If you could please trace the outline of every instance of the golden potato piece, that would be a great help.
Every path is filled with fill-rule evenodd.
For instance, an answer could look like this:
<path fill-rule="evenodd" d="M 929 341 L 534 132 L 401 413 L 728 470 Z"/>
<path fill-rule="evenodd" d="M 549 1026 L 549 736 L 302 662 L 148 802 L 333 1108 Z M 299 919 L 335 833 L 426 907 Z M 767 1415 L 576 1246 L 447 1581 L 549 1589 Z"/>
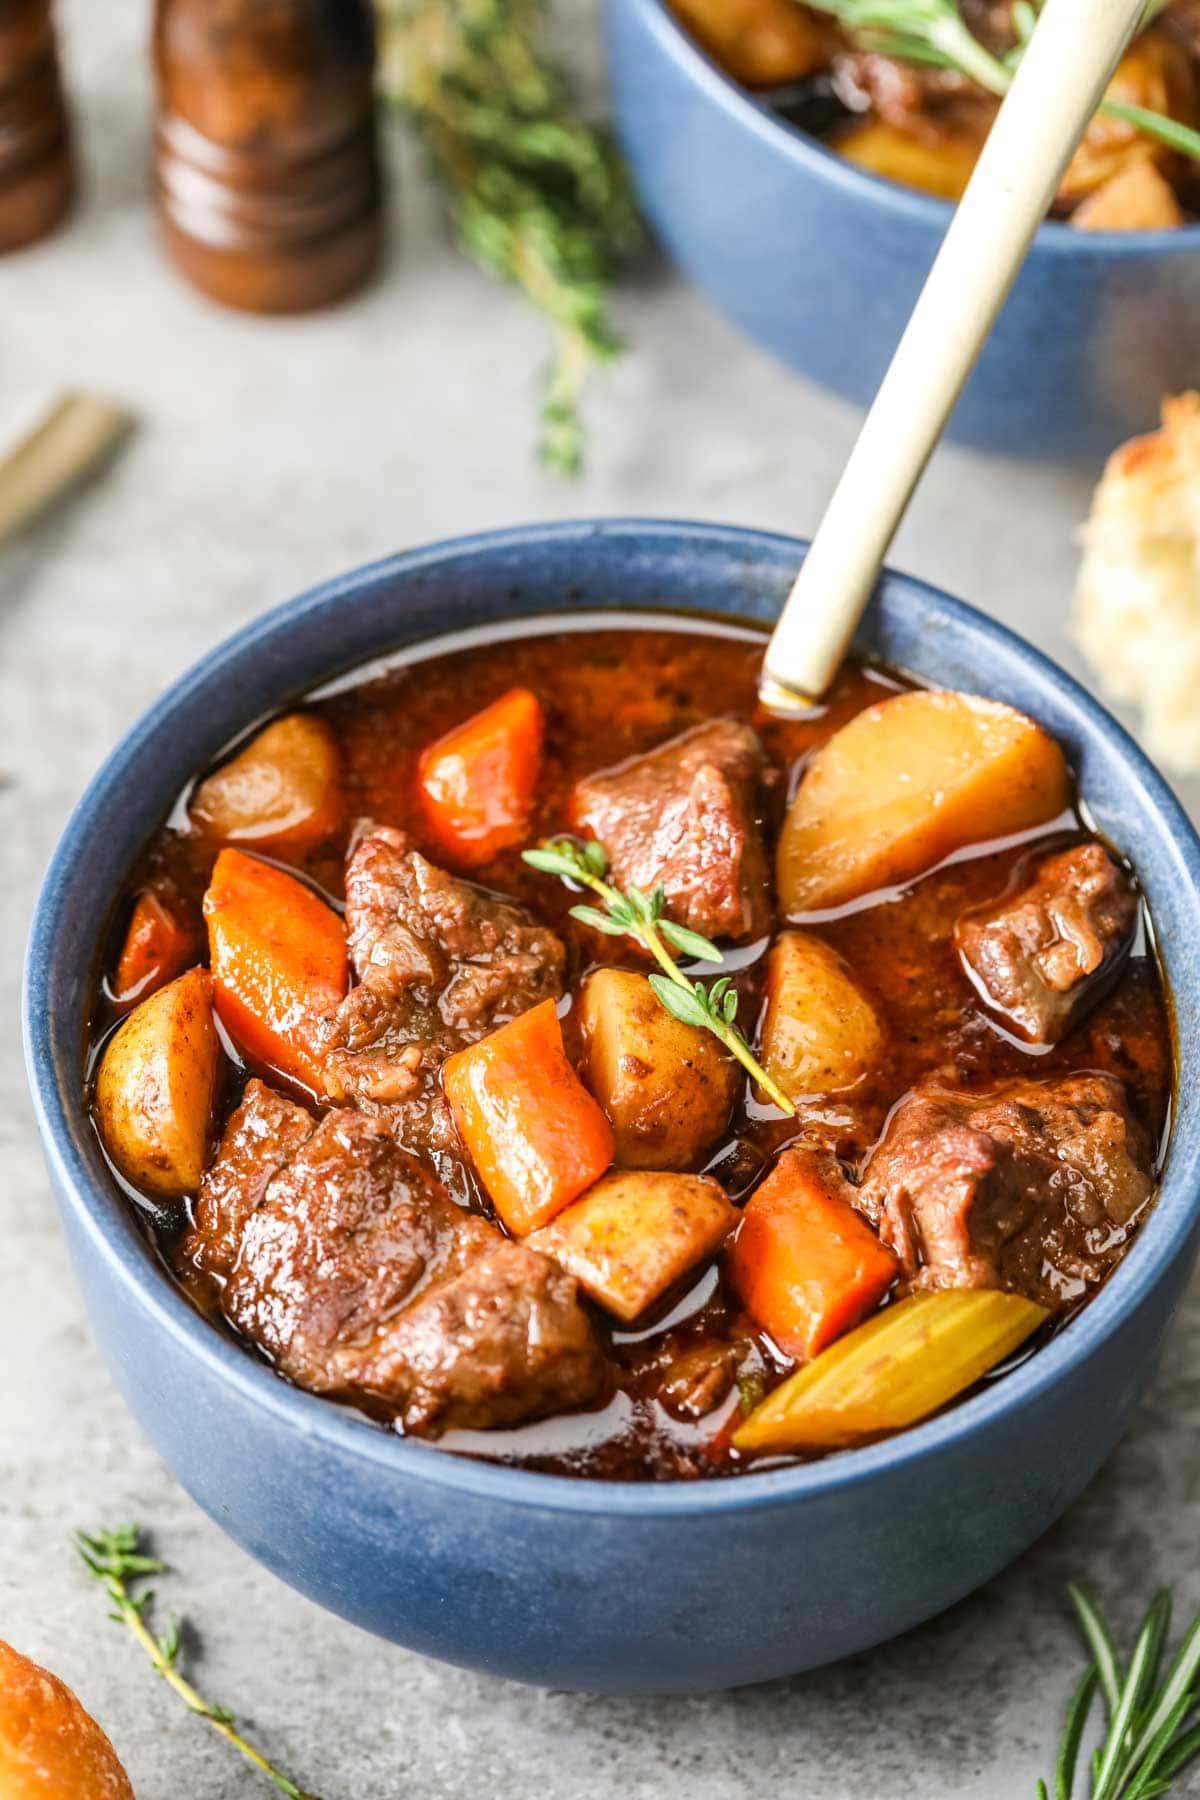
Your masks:
<path fill-rule="evenodd" d="M 767 1073 L 793 1102 L 814 1094 L 841 1092 L 858 1084 L 876 1063 L 885 1045 L 884 1031 L 876 1012 L 859 987 L 846 963 L 831 946 L 812 934 L 794 931 L 783 934 L 772 948 L 768 961 L 767 1006 L 763 1030 L 761 1060 Z"/>
<path fill-rule="evenodd" d="M 95 1109 L 101 1136 L 115 1164 L 136 1187 L 162 1198 L 176 1198 L 197 1191 L 205 1166 L 222 1052 L 212 1013 L 212 981 L 207 969 L 193 968 L 145 1000 L 126 1018 L 104 1049 L 96 1084 Z"/>
<path fill-rule="evenodd" d="M 583 1078 L 613 1124 L 616 1163 L 629 1168 L 685 1169 L 692 1166 L 723 1131 L 741 1081 L 737 1064 L 710 1033 L 678 1021 L 661 1005 L 643 974 L 608 968 L 595 971 L 585 981 L 579 1005 L 585 1052 Z"/>
<path fill-rule="evenodd" d="M 1182 46 L 1158 30 L 1143 33 L 1123 56 L 1107 91 L 1108 98 L 1154 111 L 1193 126 L 1198 118 L 1196 82 L 1191 61 Z M 1108 182 L 1113 176 L 1140 163 L 1153 163 L 1168 169 L 1176 165 L 1179 157 L 1159 140 L 1145 136 L 1129 123 L 1099 112 L 1093 118 L 1061 181 L 1056 200 L 1069 207 Z"/>
<path fill-rule="evenodd" d="M 700 1176 L 641 1170 L 605 1176 L 550 1224 L 528 1237 L 527 1244 L 554 1258 L 593 1299 L 625 1322 L 636 1318 L 724 1240 L 740 1216 L 716 1181 Z"/>
<path fill-rule="evenodd" d="M 785 822 L 777 850 L 777 886 L 782 910 L 793 916 L 842 904 L 879 889 L 909 881 L 960 848 L 1040 825 L 1058 816 L 1071 802 L 1070 774 L 1059 746 L 1029 718 L 1004 704 L 949 691 L 919 690 L 899 694 L 865 709 L 834 734 L 811 760 Z"/>
<path fill-rule="evenodd" d="M 4 1800 L 134 1800 L 134 1791 L 108 1737 L 61 1680 L 0 1641 L 0 1793 Z"/>
<path fill-rule="evenodd" d="M 871 173 L 950 201 L 961 199 L 982 147 L 982 137 L 963 131 L 938 130 L 936 136 L 918 137 L 882 120 L 872 119 L 837 134 L 830 143 L 843 157 Z"/>
<path fill-rule="evenodd" d="M 671 0 L 672 10 L 705 50 L 736 79 L 752 87 L 771 87 L 798 80 L 822 68 L 829 61 L 834 41 L 829 26 L 790 0 Z"/>
<path fill-rule="evenodd" d="M 1139 161 L 1120 171 L 1089 195 L 1072 214 L 1070 222 L 1076 229 L 1088 231 L 1124 231 L 1174 229 L 1184 224 L 1184 213 L 1171 185 L 1150 161 Z"/>
<path fill-rule="evenodd" d="M 343 814 L 339 753 L 334 733 L 324 721 L 310 714 L 296 713 L 278 719 L 258 733 L 248 745 L 199 784 L 188 807 L 193 822 L 207 835 L 225 842 L 301 854 L 329 838 L 336 831 Z"/>

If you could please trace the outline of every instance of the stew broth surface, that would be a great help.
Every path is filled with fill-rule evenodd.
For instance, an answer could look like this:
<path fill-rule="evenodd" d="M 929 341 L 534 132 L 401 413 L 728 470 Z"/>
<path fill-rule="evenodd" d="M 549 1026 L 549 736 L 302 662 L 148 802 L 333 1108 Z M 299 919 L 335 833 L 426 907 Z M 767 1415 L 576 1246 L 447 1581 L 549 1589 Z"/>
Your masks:
<path fill-rule="evenodd" d="M 717 715 L 752 723 L 777 774 L 766 827 L 769 845 L 812 751 L 861 709 L 914 682 L 884 667 L 848 663 L 825 707 L 805 721 L 780 720 L 758 708 L 757 685 L 765 639 L 749 630 L 730 635 L 697 619 L 681 631 L 635 620 L 498 639 L 353 678 L 305 703 L 332 726 L 341 748 L 348 823 L 341 839 L 293 867 L 340 905 L 345 852 L 356 818 L 402 827 L 434 863 L 446 859 L 427 831 L 417 797 L 416 762 L 422 748 L 517 685 L 537 694 L 546 719 L 544 769 L 528 844 L 564 830 L 573 783 Z M 878 1067 L 857 1089 L 800 1104 L 793 1120 L 755 1099 L 745 1084 L 725 1137 L 703 1163 L 736 1201 L 744 1199 L 780 1148 L 795 1140 L 823 1141 L 854 1168 L 879 1137 L 891 1109 L 923 1076 L 973 1083 L 1061 1071 L 1104 1071 L 1121 1078 L 1162 1159 L 1174 1074 L 1168 1008 L 1146 918 L 1118 981 L 1057 1047 L 1041 1050 L 1019 1042 L 985 1014 L 951 944 L 955 920 L 965 908 L 999 895 L 1032 853 L 1092 835 L 1074 810 L 1017 842 L 979 844 L 901 890 L 890 890 L 802 922 L 839 950 L 887 1020 L 889 1039 Z M 717 1254 L 656 1310 L 627 1329 L 601 1325 L 618 1370 L 614 1388 L 600 1406 L 508 1430 L 452 1431 L 439 1440 L 444 1448 L 562 1474 L 645 1480 L 734 1474 L 750 1466 L 727 1443 L 744 1405 L 767 1391 L 795 1366 L 742 1313 L 726 1286 Z M 600 938 L 567 915 L 578 894 L 524 864 L 515 848 L 470 873 L 472 880 L 520 900 L 561 934 L 568 949 L 568 987 L 560 1008 L 569 1053 L 579 1048 L 571 1010 L 581 979 L 598 958 L 644 972 L 648 962 L 628 939 Z M 122 931 L 134 895 L 148 887 L 169 890 L 196 918 L 218 846 L 188 826 L 183 805 L 149 847 L 113 926 Z M 739 1018 L 749 1038 L 761 1006 L 766 938 L 725 955 L 741 995 Z M 167 1259 L 184 1223 L 182 1213 L 147 1199 L 139 1209 Z M 102 983 L 94 1009 L 90 1067 L 122 1010 Z M 710 1410 L 695 1401 L 704 1373 L 723 1362 L 734 1383 Z M 483 1192 L 465 1166 L 453 1183 L 459 1202 L 493 1216 Z M 192 1298 L 220 1326 L 219 1294 L 198 1280 L 187 1284 Z M 223 1117 L 235 1106 L 248 1071 L 239 1066 L 225 1085 Z"/>

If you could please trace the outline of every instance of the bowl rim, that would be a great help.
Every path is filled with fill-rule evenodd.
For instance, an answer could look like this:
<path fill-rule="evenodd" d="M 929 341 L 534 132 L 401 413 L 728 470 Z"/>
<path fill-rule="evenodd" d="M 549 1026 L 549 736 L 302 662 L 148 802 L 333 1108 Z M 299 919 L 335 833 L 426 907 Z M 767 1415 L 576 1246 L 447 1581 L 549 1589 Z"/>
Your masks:
<path fill-rule="evenodd" d="M 660 47 L 729 118 L 783 152 L 793 164 L 841 189 L 849 198 L 869 200 L 944 234 L 956 204 L 864 169 L 841 156 L 815 136 L 778 115 L 750 89 L 742 85 L 705 51 L 670 10 L 667 0 L 625 0 L 641 8 Z M 1078 232 L 1065 220 L 1047 219 L 1038 229 L 1028 254 L 1068 255 L 1091 252 L 1126 260 L 1144 255 L 1179 255 L 1196 248 L 1195 240 L 1200 236 L 1200 221 L 1158 230 Z"/>
<path fill-rule="evenodd" d="M 821 1498 L 956 1449 L 1003 1417 L 1028 1410 L 1116 1333 L 1184 1250 L 1200 1218 L 1200 1110 L 1173 1129 L 1164 1176 L 1151 1217 L 1104 1288 L 1055 1339 L 993 1386 L 937 1416 L 878 1444 L 803 1464 L 723 1479 L 667 1482 L 621 1482 L 555 1475 L 481 1461 L 398 1435 L 287 1383 L 264 1362 L 207 1324 L 162 1267 L 148 1257 L 78 1153 L 66 1099 L 57 1085 L 49 1003 L 60 917 L 85 875 L 79 851 L 129 758 L 165 729 L 180 702 L 218 682 L 301 618 L 439 565 L 603 537 L 622 541 L 635 551 L 653 536 L 677 553 L 718 550 L 802 557 L 804 541 L 779 532 L 649 517 L 563 520 L 459 536 L 387 556 L 320 584 L 250 619 L 190 665 L 126 731 L 91 779 L 66 822 L 36 900 L 24 972 L 22 1011 L 27 1073 L 41 1144 L 59 1202 L 82 1226 L 89 1252 L 103 1259 L 123 1293 L 212 1375 L 293 1433 L 320 1441 L 331 1452 L 383 1466 L 395 1475 L 525 1509 L 653 1519 L 725 1513 Z M 1200 839 L 1168 785 L 1118 722 L 1075 680 L 1016 632 L 919 578 L 888 569 L 886 587 L 956 622 L 979 641 L 983 667 L 989 645 L 1017 659 L 1031 676 L 1073 708 L 1084 731 L 1110 743 L 1133 774 L 1189 888 L 1200 923 Z M 94 909 L 101 930 L 108 909 Z M 1175 951 L 1162 947 L 1168 969 Z"/>

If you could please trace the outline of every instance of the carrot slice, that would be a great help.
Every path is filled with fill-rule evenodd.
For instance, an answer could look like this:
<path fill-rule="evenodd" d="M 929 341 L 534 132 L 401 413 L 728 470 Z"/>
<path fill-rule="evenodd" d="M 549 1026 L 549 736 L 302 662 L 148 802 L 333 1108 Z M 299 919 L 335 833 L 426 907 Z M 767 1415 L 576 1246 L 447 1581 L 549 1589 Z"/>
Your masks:
<path fill-rule="evenodd" d="M 897 1274 L 898 1262 L 838 1189 L 839 1176 L 801 1149 L 787 1150 L 749 1201 L 725 1264 L 731 1285 L 755 1321 L 790 1357 L 811 1358 L 864 1317 L 882 1298 Z"/>
<path fill-rule="evenodd" d="M 204 901 L 217 1012 L 239 1049 L 252 1061 L 294 1078 L 318 1093 L 323 1089 L 323 1073 L 306 1040 L 307 1028 L 318 1015 L 336 1006 L 347 990 L 348 964 L 344 927 L 338 915 L 297 878 L 240 851 L 225 848 L 218 857 Z"/>
<path fill-rule="evenodd" d="M 544 722 L 539 700 L 529 689 L 514 688 L 427 747 L 419 759 L 418 776 L 422 802 L 429 827 L 444 848 L 462 864 L 483 864 L 500 851 L 523 840 L 541 769 Z"/>
<path fill-rule="evenodd" d="M 583 1085 L 567 1058 L 554 1002 L 547 999 L 445 1061 L 442 1080 L 461 1137 L 501 1220 L 520 1237 L 540 1228 L 600 1177 L 613 1159 L 613 1133 L 605 1114 Z"/>
<path fill-rule="evenodd" d="M 136 897 L 113 979 L 114 999 L 121 1004 L 144 1000 L 172 980 L 197 958 L 201 947 L 198 932 L 190 929 L 152 890 L 145 890 Z"/>

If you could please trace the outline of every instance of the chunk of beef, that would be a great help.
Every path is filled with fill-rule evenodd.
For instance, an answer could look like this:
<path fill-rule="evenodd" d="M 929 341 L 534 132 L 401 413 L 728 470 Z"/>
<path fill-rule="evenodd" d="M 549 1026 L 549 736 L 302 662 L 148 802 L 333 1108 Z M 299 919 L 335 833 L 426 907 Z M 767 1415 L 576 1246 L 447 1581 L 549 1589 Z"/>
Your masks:
<path fill-rule="evenodd" d="M 1137 918 L 1137 900 L 1129 880 L 1100 844 L 1090 841 L 1043 859 L 1019 892 L 963 915 L 957 923 L 954 940 L 967 972 L 984 999 L 1029 1041 L 1055 1044 L 1114 979 L 1129 948 Z"/>
<path fill-rule="evenodd" d="M 491 1427 L 586 1403 L 603 1380 L 604 1360 L 572 1279 L 547 1257 L 506 1240 L 496 1227 L 456 1206 L 443 1189 L 395 1140 L 386 1118 L 337 1107 L 318 1123 L 285 1100 L 275 1136 L 266 1126 L 273 1094 L 252 1082 L 209 1172 L 180 1258 L 186 1265 L 225 1269 L 222 1306 L 235 1328 L 265 1351 L 284 1374 L 307 1390 L 393 1407 L 410 1431 L 433 1435 L 452 1426 Z"/>
<path fill-rule="evenodd" d="M 973 1093 L 930 1082 L 921 1084 L 895 1109 L 882 1140 L 870 1159 L 857 1200 L 901 1260 L 911 1287 L 998 1287 L 1022 1293 L 1048 1307 L 1063 1305 L 1103 1278 L 1119 1258 L 1129 1230 L 1153 1191 L 1149 1143 L 1130 1112 L 1124 1088 L 1114 1077 L 1097 1073 L 1005 1082 Z"/>
<path fill-rule="evenodd" d="M 346 920 L 351 958 L 360 983 L 316 1028 L 314 1047 L 323 1060 L 328 1094 L 335 1100 L 363 1098 L 384 1103 L 406 1102 L 428 1090 L 429 1078 L 448 1054 L 562 989 L 564 953 L 560 940 L 518 906 L 430 864 L 399 830 L 367 826 L 346 867 Z"/>
<path fill-rule="evenodd" d="M 281 1095 L 256 1078 L 247 1083 L 242 1100 L 227 1121 L 219 1154 L 204 1176 L 194 1207 L 194 1228 L 184 1242 L 184 1261 L 224 1283 L 233 1271 L 245 1226 L 260 1204 L 270 1181 L 316 1130 L 316 1121 L 304 1107 Z"/>
<path fill-rule="evenodd" d="M 661 881 L 670 917 L 710 938 L 752 939 L 765 933 L 770 921 L 768 866 L 758 819 L 760 791 L 766 775 L 765 755 L 754 731 L 732 719 L 718 719 L 673 738 L 653 751 L 586 778 L 576 785 L 572 808 L 575 825 L 593 835 L 606 847 L 615 883 L 650 890 Z"/>

